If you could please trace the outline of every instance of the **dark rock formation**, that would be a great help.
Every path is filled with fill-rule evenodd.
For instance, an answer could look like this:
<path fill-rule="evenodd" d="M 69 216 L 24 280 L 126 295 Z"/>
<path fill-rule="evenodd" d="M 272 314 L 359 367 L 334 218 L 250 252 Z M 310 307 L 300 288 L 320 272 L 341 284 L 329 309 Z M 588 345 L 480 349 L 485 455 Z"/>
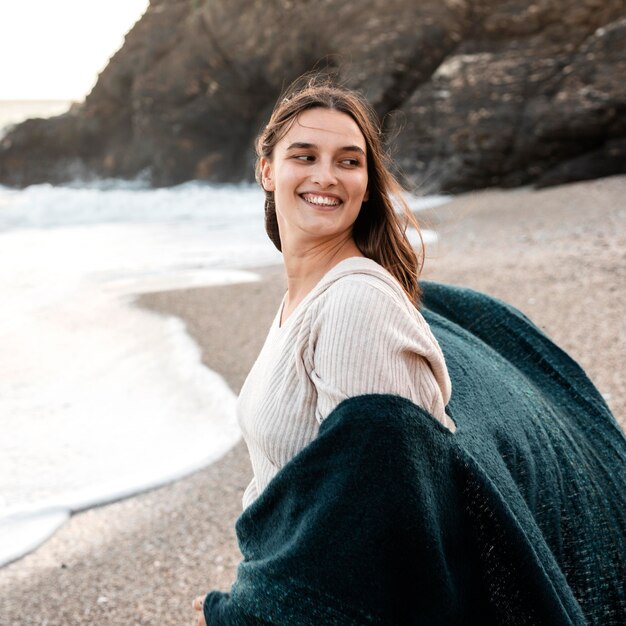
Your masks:
<path fill-rule="evenodd" d="M 390 146 L 407 181 L 426 192 L 459 191 L 488 186 L 544 185 L 626 172 L 626 0 L 353 0 L 340 3 L 326 0 L 152 0 L 148 11 L 127 36 L 124 46 L 112 59 L 85 102 L 61 116 L 47 120 L 29 120 L 11 130 L 0 144 L 0 183 L 19 186 L 45 181 L 58 183 L 79 177 L 108 176 L 131 178 L 144 173 L 156 185 L 170 185 L 194 178 L 215 181 L 252 180 L 253 138 L 266 119 L 278 94 L 291 80 L 320 63 L 347 85 L 363 91 L 384 119 Z"/>

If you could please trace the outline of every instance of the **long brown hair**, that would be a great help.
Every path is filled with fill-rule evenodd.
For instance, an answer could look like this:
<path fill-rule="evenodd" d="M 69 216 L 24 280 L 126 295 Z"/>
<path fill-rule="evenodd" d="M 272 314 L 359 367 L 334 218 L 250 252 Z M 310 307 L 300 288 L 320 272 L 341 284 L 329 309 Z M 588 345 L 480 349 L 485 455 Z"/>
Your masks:
<path fill-rule="evenodd" d="M 402 188 L 390 171 L 389 158 L 382 148 L 380 124 L 374 111 L 364 97 L 357 92 L 331 83 L 327 77 L 316 75 L 305 75 L 294 82 L 278 99 L 268 123 L 257 137 L 256 146 L 257 159 L 255 168 L 256 180 L 261 184 L 260 158 L 264 157 L 270 160 L 275 146 L 289 130 L 299 115 L 306 110 L 316 108 L 330 109 L 348 114 L 357 124 L 366 142 L 369 200 L 363 203 L 353 227 L 352 236 L 357 246 L 364 255 L 380 264 L 396 278 L 414 304 L 419 307 L 421 290 L 417 281 L 423 265 L 424 247 L 418 224 L 402 195 Z M 265 191 L 265 225 L 267 233 L 277 249 L 281 251 L 281 244 L 273 192 Z M 422 243 L 419 254 L 415 252 L 405 233 L 409 223 L 415 227 Z M 403 216 L 397 214 L 393 203 L 403 210 Z"/>

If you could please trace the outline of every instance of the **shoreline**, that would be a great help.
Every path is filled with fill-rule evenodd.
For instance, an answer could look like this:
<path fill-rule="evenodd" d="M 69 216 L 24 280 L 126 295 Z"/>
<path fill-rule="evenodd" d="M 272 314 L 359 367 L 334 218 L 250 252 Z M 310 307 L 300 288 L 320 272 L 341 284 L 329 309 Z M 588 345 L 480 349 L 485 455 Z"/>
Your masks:
<path fill-rule="evenodd" d="M 626 194 L 626 175 L 542 190 L 489 190 L 465 194 L 433 210 L 419 211 L 417 220 L 440 233 L 439 243 L 428 248 L 423 278 L 465 286 L 492 294 L 519 308 L 582 366 L 606 399 L 623 430 L 626 424 L 626 398 L 622 357 L 626 350 L 626 329 L 622 320 L 626 296 L 616 286 L 626 278 L 626 210 L 618 208 Z M 76 514 L 50 539 L 31 554 L 0 569 L 0 597 L 5 608 L 0 616 L 0 626 L 28 621 L 63 626 L 100 621 L 107 624 L 193 624 L 192 598 L 212 589 L 230 589 L 240 557 L 233 526 L 241 510 L 241 497 L 252 473 L 245 444 L 241 441 L 214 463 L 185 478 L 136 496 Z M 237 394 L 260 348 L 286 286 L 282 265 L 250 269 L 262 276 L 261 282 L 207 287 L 145 294 L 137 298 L 137 305 L 184 319 L 188 333 L 201 347 L 203 364 L 219 373 Z"/>

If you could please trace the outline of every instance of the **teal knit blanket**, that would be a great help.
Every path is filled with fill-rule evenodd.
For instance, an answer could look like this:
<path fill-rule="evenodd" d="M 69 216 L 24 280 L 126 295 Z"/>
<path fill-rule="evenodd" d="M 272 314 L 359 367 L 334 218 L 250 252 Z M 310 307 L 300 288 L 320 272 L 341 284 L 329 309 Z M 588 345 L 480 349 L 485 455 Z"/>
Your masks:
<path fill-rule="evenodd" d="M 235 522 L 242 559 L 230 593 L 211 591 L 203 602 L 207 625 L 271 624 L 303 626 L 369 624 L 462 625 L 623 625 L 626 621 L 626 440 L 605 402 L 579 366 L 518 311 L 502 302 L 475 291 L 424 282 L 424 315 L 444 351 L 454 391 L 447 410 L 458 426 L 454 435 L 413 402 L 395 395 L 370 394 L 344 400 L 321 425 L 318 437 L 289 462 Z"/>

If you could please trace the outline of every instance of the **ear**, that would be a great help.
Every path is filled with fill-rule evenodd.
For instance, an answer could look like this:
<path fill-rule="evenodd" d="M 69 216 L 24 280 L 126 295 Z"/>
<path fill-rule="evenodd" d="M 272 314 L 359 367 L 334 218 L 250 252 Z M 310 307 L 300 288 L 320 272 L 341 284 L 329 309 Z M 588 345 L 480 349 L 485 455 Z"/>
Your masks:
<path fill-rule="evenodd" d="M 263 189 L 267 192 L 273 192 L 275 188 L 271 163 L 266 157 L 261 157 L 260 163 L 261 177 L 261 182 Z"/>
<path fill-rule="evenodd" d="M 366 191 L 363 198 L 363 202 L 367 202 L 369 199 L 369 185 L 366 189 Z"/>

